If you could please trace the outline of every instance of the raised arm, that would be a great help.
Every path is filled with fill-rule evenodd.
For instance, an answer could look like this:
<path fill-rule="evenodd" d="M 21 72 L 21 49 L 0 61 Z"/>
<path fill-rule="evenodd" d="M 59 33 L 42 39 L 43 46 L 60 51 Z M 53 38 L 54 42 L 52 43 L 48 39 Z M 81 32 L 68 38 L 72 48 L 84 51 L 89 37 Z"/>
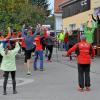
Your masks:
<path fill-rule="evenodd" d="M 40 31 L 40 28 L 36 28 L 36 29 L 33 35 L 32 36 L 33 40 Z"/>
<path fill-rule="evenodd" d="M 12 49 L 12 53 L 14 53 L 16 55 L 18 52 L 20 48 L 19 44 L 20 43 L 16 42 L 16 46 L 15 47 L 13 51 Z"/>
<path fill-rule="evenodd" d="M 96 20 L 93 15 L 92 13 L 92 18 L 96 23 Z"/>
<path fill-rule="evenodd" d="M 25 29 L 22 29 L 22 37 L 26 38 L 27 36 L 25 33 Z"/>
<path fill-rule="evenodd" d="M 97 21 L 99 21 L 100 19 L 98 15 L 97 16 Z"/>
<path fill-rule="evenodd" d="M 4 52 L 3 44 L 2 42 L 0 45 L 0 52 L 2 55 L 3 50 Z"/>

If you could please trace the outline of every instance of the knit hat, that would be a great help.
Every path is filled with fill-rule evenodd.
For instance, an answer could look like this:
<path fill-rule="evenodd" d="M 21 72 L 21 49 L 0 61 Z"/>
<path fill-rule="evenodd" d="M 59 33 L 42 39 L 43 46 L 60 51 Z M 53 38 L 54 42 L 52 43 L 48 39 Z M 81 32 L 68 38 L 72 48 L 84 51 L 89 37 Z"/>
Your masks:
<path fill-rule="evenodd" d="M 85 35 L 81 35 L 80 39 L 82 40 L 86 40 L 86 36 Z"/>

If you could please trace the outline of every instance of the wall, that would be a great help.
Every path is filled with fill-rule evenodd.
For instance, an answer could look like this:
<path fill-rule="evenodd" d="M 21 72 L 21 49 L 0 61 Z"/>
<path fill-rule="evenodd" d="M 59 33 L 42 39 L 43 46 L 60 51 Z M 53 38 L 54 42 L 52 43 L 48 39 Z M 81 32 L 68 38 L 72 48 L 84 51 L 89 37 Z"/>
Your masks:
<path fill-rule="evenodd" d="M 75 27 L 80 28 L 80 24 L 81 24 L 85 23 L 88 19 L 88 15 L 93 13 L 94 11 L 94 7 L 96 7 L 100 6 L 100 0 L 91 0 L 91 10 L 78 14 L 71 17 L 64 18 L 63 21 L 63 26 L 64 30 L 68 25 L 69 27 L 69 24 L 71 24 L 75 23 L 77 26 Z M 97 6 L 97 4 L 98 4 L 98 5 Z"/>
<path fill-rule="evenodd" d="M 60 10 L 59 9 L 59 5 L 65 1 L 67 0 L 54 0 L 54 12 L 59 12 Z"/>

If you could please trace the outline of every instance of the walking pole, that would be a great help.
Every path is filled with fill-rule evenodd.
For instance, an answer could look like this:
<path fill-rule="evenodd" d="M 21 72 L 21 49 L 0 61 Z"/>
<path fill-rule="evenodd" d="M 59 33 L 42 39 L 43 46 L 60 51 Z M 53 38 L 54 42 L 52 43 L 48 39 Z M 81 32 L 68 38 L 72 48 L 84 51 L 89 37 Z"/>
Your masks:
<path fill-rule="evenodd" d="M 10 38 L 12 39 L 8 39 L 0 40 L 0 42 L 8 41 L 19 40 L 24 38 Z"/>
<path fill-rule="evenodd" d="M 58 47 L 57 49 L 57 43 L 56 44 L 56 51 L 57 63 L 59 61 L 58 58 L 58 49 L 57 51 Z M 55 30 L 56 38 L 57 39 L 57 34 Z M 55 41 L 57 42 L 57 40 Z"/>

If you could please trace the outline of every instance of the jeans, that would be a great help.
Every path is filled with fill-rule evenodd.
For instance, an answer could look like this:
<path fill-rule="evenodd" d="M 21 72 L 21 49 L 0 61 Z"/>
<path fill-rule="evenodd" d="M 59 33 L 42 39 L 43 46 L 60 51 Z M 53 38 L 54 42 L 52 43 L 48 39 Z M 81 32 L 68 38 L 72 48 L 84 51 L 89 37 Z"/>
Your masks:
<path fill-rule="evenodd" d="M 33 66 L 36 71 L 37 68 L 37 61 L 39 57 L 40 59 L 40 69 L 43 69 L 43 50 L 36 50 L 35 53 L 34 57 L 34 61 Z"/>
<path fill-rule="evenodd" d="M 65 42 L 65 50 L 68 51 L 69 47 L 69 42 Z"/>
<path fill-rule="evenodd" d="M 64 48 L 64 42 L 62 41 L 60 41 L 59 47 L 60 45 L 60 50 L 63 50 Z"/>

